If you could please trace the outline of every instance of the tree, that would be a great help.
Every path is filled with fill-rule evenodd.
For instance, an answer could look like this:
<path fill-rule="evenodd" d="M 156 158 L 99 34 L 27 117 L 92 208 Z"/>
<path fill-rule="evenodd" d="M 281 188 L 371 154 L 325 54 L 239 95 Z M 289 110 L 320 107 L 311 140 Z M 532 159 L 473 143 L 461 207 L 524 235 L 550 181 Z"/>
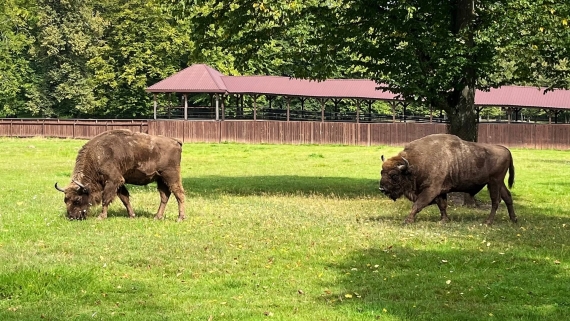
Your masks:
<path fill-rule="evenodd" d="M 444 110 L 450 121 L 449 131 L 467 140 L 477 141 L 477 115 L 474 105 L 475 90 L 526 80 L 535 81 L 539 74 L 554 80 L 552 87 L 564 86 L 563 79 L 567 79 L 567 61 L 556 50 L 566 54 L 570 36 L 565 20 L 556 21 L 568 12 L 568 5 L 548 0 L 535 1 L 495 0 L 456 0 L 452 1 L 436 0 L 379 1 L 359 0 L 298 1 L 284 0 L 241 0 L 230 2 L 214 0 L 201 1 L 194 1 L 204 8 L 194 19 L 198 48 L 206 48 L 214 43 L 221 45 L 229 52 L 240 52 L 236 66 L 243 65 L 270 43 L 282 44 L 280 53 L 284 59 L 290 61 L 293 76 L 305 78 L 327 78 L 345 68 L 358 68 L 365 75 L 408 100 L 422 102 Z M 548 37 L 539 35 L 537 23 L 543 23 L 557 30 Z M 509 78 L 500 74 L 507 60 L 514 67 Z M 530 55 L 521 58 L 516 52 L 522 49 Z M 523 7 L 529 10 L 514 10 Z"/>
<path fill-rule="evenodd" d="M 38 90 L 41 95 L 38 108 L 44 116 L 52 115 L 59 116 L 89 114 L 98 107 L 101 103 L 94 94 L 94 86 L 93 75 L 88 65 L 89 60 L 98 56 L 103 43 L 102 39 L 105 22 L 101 17 L 93 1 L 81 1 L 77 0 L 63 1 L 57 1 L 37 0 L 38 10 L 33 26 L 33 34 L 36 40 L 31 54 L 32 67 L 39 78 L 38 83 Z"/>
<path fill-rule="evenodd" d="M 0 3 L 0 116 L 6 117 L 24 113 L 31 114 L 38 112 L 36 103 L 39 96 L 36 85 L 36 78 L 30 64 L 27 53 L 33 45 L 34 39 L 30 33 L 29 21 L 33 20 L 34 12 L 25 8 L 33 7 L 29 1 L 7 0 Z"/>
<path fill-rule="evenodd" d="M 104 101 L 103 107 L 96 113 L 108 117 L 123 118 L 146 117 L 152 114 L 152 109 L 148 108 L 151 104 L 151 96 L 144 91 L 146 87 L 167 77 L 188 65 L 193 46 L 189 38 L 191 31 L 187 19 L 175 19 L 170 13 L 171 6 L 158 0 L 148 1 L 136 0 L 124 1 L 100 0 L 101 3 L 107 1 L 107 5 L 101 5 L 101 16 L 108 22 L 109 26 L 105 28 L 104 34 L 105 44 L 97 57 L 93 57 L 88 63 L 94 75 L 95 85 L 94 90 L 96 97 Z"/>

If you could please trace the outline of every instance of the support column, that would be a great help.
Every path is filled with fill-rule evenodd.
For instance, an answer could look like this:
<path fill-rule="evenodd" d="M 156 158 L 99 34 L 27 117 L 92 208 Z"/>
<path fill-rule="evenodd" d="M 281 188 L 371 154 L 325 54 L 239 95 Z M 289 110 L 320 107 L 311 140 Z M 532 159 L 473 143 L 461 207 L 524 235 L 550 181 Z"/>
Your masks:
<path fill-rule="evenodd" d="M 319 100 L 321 103 L 321 122 L 324 122 L 325 116 L 325 106 L 326 100 L 324 99 L 319 99 Z"/>
<path fill-rule="evenodd" d="M 218 121 L 219 119 L 219 95 L 217 92 L 215 95 L 215 120 Z"/>
<path fill-rule="evenodd" d="M 356 123 L 359 123 L 360 121 L 360 105 L 361 101 L 360 100 L 356 100 Z"/>
<path fill-rule="evenodd" d="M 253 95 L 254 102 L 253 100 L 254 105 L 254 109 L 253 118 L 255 122 L 257 119 L 257 95 Z"/>
<path fill-rule="evenodd" d="M 157 118 L 157 94 L 155 93 L 153 93 L 154 101 L 154 120 L 158 119 Z"/>
<path fill-rule="evenodd" d="M 287 102 L 287 108 L 286 117 L 286 121 L 289 122 L 290 120 L 290 104 L 291 98 L 286 96 L 285 98 Z"/>
<path fill-rule="evenodd" d="M 187 120 L 188 118 L 188 95 L 186 92 L 184 95 L 184 120 Z"/>

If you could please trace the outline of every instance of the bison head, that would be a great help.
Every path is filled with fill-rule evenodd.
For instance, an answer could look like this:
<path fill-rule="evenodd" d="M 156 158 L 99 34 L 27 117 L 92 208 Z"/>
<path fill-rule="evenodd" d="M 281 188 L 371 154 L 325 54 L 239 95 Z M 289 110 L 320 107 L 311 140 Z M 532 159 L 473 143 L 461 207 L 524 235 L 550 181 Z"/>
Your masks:
<path fill-rule="evenodd" d="M 393 157 L 384 162 L 384 158 L 383 154 L 381 158 L 383 162 L 381 173 L 380 185 L 379 187 L 380 191 L 395 201 L 397 199 L 408 192 L 410 172 L 409 171 L 409 164 L 406 158 L 399 156 Z"/>
<path fill-rule="evenodd" d="M 86 214 L 88 209 L 91 205 L 91 195 L 89 188 L 77 181 L 73 180 L 72 184 L 68 185 L 65 189 L 60 188 L 56 182 L 54 187 L 65 194 L 64 201 L 66 205 L 67 211 L 67 217 L 71 220 L 82 220 L 86 218 Z"/>

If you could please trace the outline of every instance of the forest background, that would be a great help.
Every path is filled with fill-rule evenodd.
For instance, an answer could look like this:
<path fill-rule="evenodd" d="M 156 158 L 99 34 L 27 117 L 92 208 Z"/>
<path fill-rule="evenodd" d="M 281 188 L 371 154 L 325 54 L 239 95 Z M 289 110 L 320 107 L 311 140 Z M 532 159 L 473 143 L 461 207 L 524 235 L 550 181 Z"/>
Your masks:
<path fill-rule="evenodd" d="M 540 86 L 551 88 L 569 88 L 570 3 L 549 0 L 529 1 L 520 0 L 472 1 L 342 1 L 240 0 L 236 1 L 80 0 L 4 0 L 0 5 L 0 117 L 121 118 L 150 118 L 152 111 L 152 96 L 145 92 L 145 88 L 194 63 L 206 63 L 226 75 L 275 75 L 315 79 L 334 78 L 365 78 L 384 82 L 412 103 L 410 113 L 424 114 L 440 93 L 451 88 L 463 90 L 458 84 L 483 89 L 508 84 Z M 529 109 L 524 111 L 527 117 L 540 114 L 541 110 Z M 500 109 L 487 109 L 487 117 L 501 114 Z M 378 104 L 374 108 L 389 111 L 388 107 Z"/>

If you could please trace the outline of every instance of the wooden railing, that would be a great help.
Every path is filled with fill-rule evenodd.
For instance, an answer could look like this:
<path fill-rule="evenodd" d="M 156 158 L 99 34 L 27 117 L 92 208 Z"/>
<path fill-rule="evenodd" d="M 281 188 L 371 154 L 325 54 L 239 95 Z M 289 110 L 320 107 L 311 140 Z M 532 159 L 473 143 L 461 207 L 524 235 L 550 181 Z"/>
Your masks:
<path fill-rule="evenodd" d="M 226 142 L 288 144 L 334 144 L 371 146 L 372 145 L 385 145 L 400 146 L 415 139 L 434 133 L 445 133 L 447 129 L 445 124 L 437 123 L 372 123 L 285 121 L 191 121 L 169 120 L 68 120 L 46 119 L 0 119 L 0 136 L 23 137 L 35 136 L 88 139 L 106 130 L 123 128 L 151 134 L 158 134 L 177 138 L 185 142 L 204 142 L 213 143 Z M 570 149 L 570 124 L 498 123 L 480 123 L 478 141 L 488 143 L 500 144 L 510 147 L 517 147 L 537 149 Z"/>
<path fill-rule="evenodd" d="M 71 138 L 89 139 L 107 130 L 123 128 L 138 132 L 143 132 L 148 133 L 148 122 L 145 120 L 80 120 L 76 119 L 72 120 L 48 119 L 0 119 L 0 136 L 23 137 L 32 137 L 37 136 L 48 137 Z"/>

